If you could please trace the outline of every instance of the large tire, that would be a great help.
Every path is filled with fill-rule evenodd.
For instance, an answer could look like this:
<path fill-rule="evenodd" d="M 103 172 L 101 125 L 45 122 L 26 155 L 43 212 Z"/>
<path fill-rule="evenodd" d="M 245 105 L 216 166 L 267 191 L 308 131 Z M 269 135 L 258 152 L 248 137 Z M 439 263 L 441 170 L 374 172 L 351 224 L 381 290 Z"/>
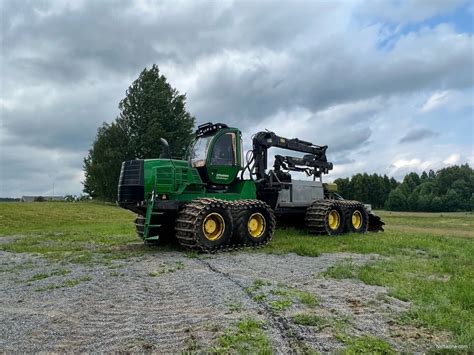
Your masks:
<path fill-rule="evenodd" d="M 326 234 L 329 235 L 338 235 L 343 233 L 345 228 L 345 215 L 343 207 L 335 200 L 318 200 L 313 202 L 311 206 L 306 210 L 305 223 L 310 233 L 322 235 Z"/>
<path fill-rule="evenodd" d="M 257 200 L 243 200 L 235 203 L 234 211 L 233 215 L 234 219 L 234 230 L 233 237 L 234 243 L 240 245 L 251 246 L 266 245 L 272 238 L 276 223 L 275 217 L 273 211 L 265 202 Z"/>
<path fill-rule="evenodd" d="M 368 228 L 368 214 L 366 209 L 362 203 L 355 201 L 343 201 L 345 210 L 345 221 L 346 219 L 345 231 L 351 233 L 365 233 Z"/>
<path fill-rule="evenodd" d="M 197 249 L 207 252 L 213 252 L 226 247 L 229 243 L 231 239 L 233 230 L 233 222 L 230 209 L 230 204 L 223 200 L 203 198 L 195 200 L 185 205 L 178 215 L 176 222 L 176 236 L 180 244 L 184 247 L 190 249 Z"/>

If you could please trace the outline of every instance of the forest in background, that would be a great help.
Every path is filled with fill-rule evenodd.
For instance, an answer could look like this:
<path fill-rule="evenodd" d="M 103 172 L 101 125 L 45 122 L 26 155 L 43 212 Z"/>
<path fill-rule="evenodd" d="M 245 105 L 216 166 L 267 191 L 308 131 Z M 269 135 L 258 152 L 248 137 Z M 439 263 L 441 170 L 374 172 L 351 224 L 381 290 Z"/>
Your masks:
<path fill-rule="evenodd" d="M 386 175 L 370 174 L 364 173 L 355 175 L 350 178 L 339 178 L 334 181 L 338 186 L 338 193 L 346 199 L 358 200 L 371 204 L 374 209 L 385 209 L 395 211 L 443 212 L 466 211 L 474 211 L 474 170 L 467 164 L 444 168 L 436 172 L 432 170 L 418 175 L 415 171 L 406 175 L 401 183 Z"/>

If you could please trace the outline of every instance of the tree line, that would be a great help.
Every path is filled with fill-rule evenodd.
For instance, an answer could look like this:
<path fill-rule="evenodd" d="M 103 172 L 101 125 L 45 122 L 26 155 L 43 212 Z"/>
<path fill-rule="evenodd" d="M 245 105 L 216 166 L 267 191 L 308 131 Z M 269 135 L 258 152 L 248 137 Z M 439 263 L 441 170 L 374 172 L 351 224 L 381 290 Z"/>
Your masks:
<path fill-rule="evenodd" d="M 349 178 L 335 179 L 339 192 L 344 198 L 357 200 L 369 203 L 376 209 L 384 209 L 396 211 L 448 212 L 455 211 L 474 211 L 474 170 L 467 164 L 444 168 L 436 172 L 432 170 L 419 175 L 415 172 L 407 174 L 401 183 L 385 175 L 371 174 L 357 174 Z"/>

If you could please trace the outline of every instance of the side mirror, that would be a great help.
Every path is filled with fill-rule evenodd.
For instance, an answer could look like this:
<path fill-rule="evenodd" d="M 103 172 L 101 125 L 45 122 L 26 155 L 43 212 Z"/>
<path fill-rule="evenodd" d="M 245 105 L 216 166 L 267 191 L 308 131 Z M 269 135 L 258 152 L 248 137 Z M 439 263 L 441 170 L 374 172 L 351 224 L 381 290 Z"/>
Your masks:
<path fill-rule="evenodd" d="M 163 138 L 160 138 L 160 140 L 162 147 L 162 151 L 159 157 L 161 159 L 171 159 L 170 153 L 169 146 L 168 142 Z"/>

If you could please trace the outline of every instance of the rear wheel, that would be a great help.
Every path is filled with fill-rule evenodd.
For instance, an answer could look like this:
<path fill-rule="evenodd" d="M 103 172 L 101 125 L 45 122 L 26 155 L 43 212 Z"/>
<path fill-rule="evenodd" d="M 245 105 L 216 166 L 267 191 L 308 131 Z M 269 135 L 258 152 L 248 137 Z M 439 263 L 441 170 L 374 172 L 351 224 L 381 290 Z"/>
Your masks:
<path fill-rule="evenodd" d="M 368 226 L 368 217 L 367 212 L 365 208 L 362 204 L 354 202 L 355 206 L 348 206 L 346 214 L 347 218 L 346 219 L 346 229 L 348 232 L 361 233 L 366 233 Z"/>
<path fill-rule="evenodd" d="M 267 204 L 261 201 L 255 200 L 245 200 L 237 202 L 235 205 L 234 218 L 234 239 L 235 243 L 254 246 L 268 243 L 271 239 L 275 228 L 276 222 L 273 212 Z"/>

